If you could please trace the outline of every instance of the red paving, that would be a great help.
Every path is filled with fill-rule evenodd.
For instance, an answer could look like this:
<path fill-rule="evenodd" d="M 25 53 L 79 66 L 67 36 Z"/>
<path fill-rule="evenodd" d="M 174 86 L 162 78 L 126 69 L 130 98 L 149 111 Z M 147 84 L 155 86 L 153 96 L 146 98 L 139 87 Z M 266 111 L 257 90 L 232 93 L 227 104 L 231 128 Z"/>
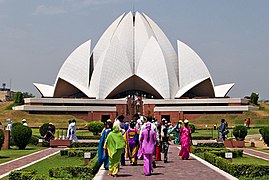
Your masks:
<path fill-rule="evenodd" d="M 168 163 L 164 163 L 163 161 L 156 161 L 157 166 L 151 176 L 144 176 L 143 171 L 143 161 L 139 159 L 138 166 L 130 166 L 128 161 L 126 161 L 127 166 L 121 166 L 118 179 L 126 179 L 130 180 L 139 179 L 154 179 L 158 180 L 169 179 L 173 180 L 174 179 L 186 179 L 193 180 L 197 179 L 202 180 L 209 180 L 214 179 L 223 180 L 228 178 L 223 176 L 219 173 L 211 169 L 200 162 L 192 158 L 188 160 L 183 160 L 177 155 L 179 150 L 176 145 L 170 145 L 169 150 L 169 156 Z M 108 171 L 105 171 L 102 179 L 105 180 L 116 179 L 108 175 Z M 103 171 L 105 170 L 100 170 Z"/>
<path fill-rule="evenodd" d="M 131 166 L 127 160 L 126 162 L 127 166 L 121 166 L 118 179 L 128 178 L 129 180 L 136 179 L 145 179 L 143 178 L 160 180 L 167 179 L 176 179 L 207 180 L 214 179 L 223 180 L 228 178 L 223 176 L 219 173 L 212 169 L 206 166 L 192 157 L 188 160 L 183 160 L 177 155 L 179 150 L 177 145 L 170 145 L 169 150 L 169 156 L 168 163 L 164 163 L 163 161 L 156 161 L 157 166 L 151 176 L 144 176 L 143 171 L 143 160 L 139 160 L 137 166 Z M 16 169 L 19 169 L 24 166 L 40 159 L 48 156 L 65 148 L 49 148 L 38 152 L 7 163 L 0 164 L 0 176 L 9 172 Z M 269 160 L 269 154 L 250 149 L 244 148 L 244 153 L 265 159 Z M 100 172 L 104 172 L 102 179 L 106 180 L 115 179 L 108 175 L 108 171 L 101 169 Z"/>
<path fill-rule="evenodd" d="M 269 160 L 269 154 L 264 152 L 259 151 L 247 148 L 243 148 L 243 152 L 244 154 L 248 154 L 248 155 L 261 158 L 267 160 Z"/>
<path fill-rule="evenodd" d="M 8 173 L 13 170 L 19 169 L 21 167 L 31 163 L 40 159 L 48 156 L 58 151 L 65 148 L 49 148 L 44 150 L 43 150 L 21 158 L 16 160 L 14 160 L 10 162 L 0 164 L 0 176 L 4 175 L 4 174 Z"/>

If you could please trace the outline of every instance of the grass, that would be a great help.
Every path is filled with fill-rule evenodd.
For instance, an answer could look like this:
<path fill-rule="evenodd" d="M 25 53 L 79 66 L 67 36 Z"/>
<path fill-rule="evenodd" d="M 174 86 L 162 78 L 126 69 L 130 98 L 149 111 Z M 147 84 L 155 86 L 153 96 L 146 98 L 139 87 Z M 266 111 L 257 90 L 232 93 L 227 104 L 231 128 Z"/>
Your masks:
<path fill-rule="evenodd" d="M 21 122 L 22 119 L 26 119 L 29 126 L 32 127 L 39 127 L 45 123 L 47 123 L 51 122 L 58 128 L 67 128 L 69 119 L 76 119 L 77 128 L 82 128 L 88 123 L 84 120 L 71 115 L 65 114 L 60 115 L 48 114 L 30 114 L 26 112 L 22 111 L 6 110 L 4 109 L 11 104 L 13 103 L 11 102 L 0 102 L 0 116 L 2 120 L 0 122 L 2 122 L 5 126 L 6 124 L 5 119 L 11 118 L 13 122 Z"/>
<path fill-rule="evenodd" d="M 11 149 L 5 150 L 1 150 L 0 153 L 0 164 L 6 162 L 10 161 L 17 158 L 30 154 L 41 150 L 45 149 L 45 147 L 41 147 L 32 145 L 28 145 L 30 146 L 27 146 L 25 150 L 20 150 L 16 147 L 15 146 L 13 147 L 12 145 Z"/>
<path fill-rule="evenodd" d="M 77 136 L 93 136 L 93 133 L 91 132 L 87 129 L 78 129 L 80 130 L 76 130 Z M 66 136 L 67 132 L 67 128 L 63 129 L 58 129 L 56 128 L 55 134 L 54 134 L 56 138 L 58 138 L 63 135 Z M 36 136 L 40 136 L 39 129 L 40 128 L 32 128 L 32 134 Z"/>
<path fill-rule="evenodd" d="M 243 154 L 243 157 L 233 158 L 232 161 L 233 163 L 238 164 L 246 164 L 261 165 L 268 165 L 268 161 L 266 160 L 261 159 L 257 158 L 247 155 Z"/>
<path fill-rule="evenodd" d="M 44 160 L 30 166 L 23 169 L 24 170 L 37 170 L 37 174 L 49 177 L 49 173 L 48 175 L 49 169 L 61 167 L 74 166 L 84 166 L 84 161 L 83 157 L 76 157 L 60 156 L 60 153 L 57 154 L 52 156 Z"/>

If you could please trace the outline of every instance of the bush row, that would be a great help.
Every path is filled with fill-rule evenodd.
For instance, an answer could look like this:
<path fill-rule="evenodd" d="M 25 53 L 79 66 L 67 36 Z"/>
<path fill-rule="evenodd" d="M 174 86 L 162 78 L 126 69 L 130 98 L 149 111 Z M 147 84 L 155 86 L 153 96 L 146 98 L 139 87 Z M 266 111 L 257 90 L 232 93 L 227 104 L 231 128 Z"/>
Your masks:
<path fill-rule="evenodd" d="M 71 178 L 88 179 L 92 179 L 94 176 L 98 171 L 100 167 L 98 164 L 98 159 L 97 154 L 90 162 L 88 166 L 84 167 L 85 166 L 70 167 L 54 168 L 49 170 L 49 176 L 53 178 Z"/>
<path fill-rule="evenodd" d="M 99 140 L 100 138 L 100 136 L 98 135 L 94 136 L 77 136 L 78 139 L 84 139 L 95 140 Z"/>
<path fill-rule="evenodd" d="M 204 155 L 204 159 L 214 165 L 223 170 L 236 177 L 259 177 L 268 175 L 269 170 L 269 166 L 267 165 L 263 165 L 245 164 L 235 164 L 229 161 L 210 152 L 205 152 Z"/>
<path fill-rule="evenodd" d="M 205 147 L 220 148 L 224 148 L 224 144 L 222 143 L 215 142 L 211 143 L 197 143 L 197 147 Z"/>
<path fill-rule="evenodd" d="M 197 153 L 202 153 L 209 152 L 221 157 L 225 158 L 225 153 L 230 152 L 232 152 L 233 156 L 233 158 L 240 157 L 244 156 L 243 155 L 243 151 L 241 150 L 231 150 L 224 148 L 218 148 L 202 147 L 192 147 L 192 153 L 196 154 Z"/>
<path fill-rule="evenodd" d="M 60 151 L 60 155 L 62 156 L 75 157 L 73 156 L 83 157 L 85 152 L 89 152 L 91 153 L 91 157 L 95 157 L 96 153 L 97 155 L 97 149 L 99 148 L 95 147 L 91 147 L 89 148 L 74 148 L 62 150 Z"/>
<path fill-rule="evenodd" d="M 46 180 L 47 178 L 43 176 L 39 175 L 38 175 L 36 170 L 25 171 L 21 170 L 15 170 L 17 171 L 12 171 L 9 175 L 9 180 Z"/>
<path fill-rule="evenodd" d="M 98 147 L 99 142 L 82 142 L 84 143 L 78 142 L 74 142 L 71 144 L 71 148 L 84 147 Z"/>

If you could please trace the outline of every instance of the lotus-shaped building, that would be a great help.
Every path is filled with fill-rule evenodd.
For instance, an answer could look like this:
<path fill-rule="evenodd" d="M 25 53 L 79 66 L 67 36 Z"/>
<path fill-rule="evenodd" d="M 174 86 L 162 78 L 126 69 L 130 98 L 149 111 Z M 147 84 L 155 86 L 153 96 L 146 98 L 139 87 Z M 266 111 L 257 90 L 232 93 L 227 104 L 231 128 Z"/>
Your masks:
<path fill-rule="evenodd" d="M 234 84 L 228 84 L 217 86 L 214 85 L 212 78 L 206 66 L 198 54 L 187 45 L 181 41 L 177 41 L 177 49 L 175 50 L 166 36 L 156 23 L 145 14 L 128 12 L 123 14 L 114 21 L 107 29 L 93 48 L 90 40 L 81 45 L 71 53 L 62 66 L 57 76 L 54 86 L 35 83 L 34 84 L 43 97 L 84 97 L 92 99 L 115 99 L 125 97 L 128 95 L 137 93 L 141 94 L 145 97 L 150 97 L 156 99 L 173 99 L 187 97 L 225 97 Z"/>

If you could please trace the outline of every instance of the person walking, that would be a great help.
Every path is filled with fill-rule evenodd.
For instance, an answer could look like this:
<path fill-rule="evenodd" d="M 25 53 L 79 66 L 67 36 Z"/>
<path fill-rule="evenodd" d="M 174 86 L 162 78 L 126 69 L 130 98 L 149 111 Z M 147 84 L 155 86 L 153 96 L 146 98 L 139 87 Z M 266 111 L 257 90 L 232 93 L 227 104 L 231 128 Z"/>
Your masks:
<path fill-rule="evenodd" d="M 151 123 L 147 122 L 149 123 L 146 123 L 146 129 L 142 131 L 142 133 L 140 139 L 140 146 L 141 150 L 140 152 L 142 153 L 144 161 L 144 172 L 145 176 L 150 176 L 153 170 L 152 164 L 154 151 L 155 151 L 156 135 L 156 133 L 152 130 L 151 129 Z"/>
<path fill-rule="evenodd" d="M 179 153 L 179 157 L 180 155 L 184 161 L 185 160 L 189 159 L 190 148 L 191 144 L 191 133 L 192 133 L 190 128 L 189 126 L 189 122 L 186 118 L 184 121 L 184 127 L 183 125 L 180 129 L 180 134 L 181 134 L 180 138 L 181 144 L 181 148 Z"/>
<path fill-rule="evenodd" d="M 105 128 L 102 132 L 101 138 L 100 139 L 98 147 L 98 164 L 100 167 L 102 163 L 104 163 L 104 167 L 107 171 L 109 168 L 109 157 L 107 151 L 108 150 L 104 150 L 104 144 L 107 137 L 111 131 L 113 126 L 113 124 L 110 120 L 108 123 L 107 121 Z"/>
<path fill-rule="evenodd" d="M 49 124 L 47 128 L 46 134 L 44 135 L 44 139 L 47 141 L 53 140 L 54 138 L 53 127 L 53 123 L 49 123 Z"/>
<path fill-rule="evenodd" d="M 180 141 L 180 129 L 183 123 L 182 120 L 179 120 L 176 126 L 175 127 L 175 133 L 176 131 L 175 137 L 174 144 L 181 144 Z"/>
<path fill-rule="evenodd" d="M 27 121 L 26 123 L 26 119 L 23 119 L 22 121 L 22 125 L 27 126 L 28 126 Z"/>
<path fill-rule="evenodd" d="M 76 133 L 76 121 L 77 120 L 73 119 L 70 125 L 70 128 L 71 134 L 69 139 L 73 141 L 74 142 L 78 142 L 78 139 Z"/>
<path fill-rule="evenodd" d="M 221 124 L 219 128 L 220 135 L 220 139 L 221 141 L 225 141 L 226 133 L 227 129 L 227 125 L 226 124 L 225 119 L 221 119 Z"/>
<path fill-rule="evenodd" d="M 129 125 L 129 129 L 125 132 L 124 138 L 126 142 L 126 156 L 129 158 L 131 165 L 137 165 L 137 155 L 139 144 L 139 138 L 138 140 L 139 135 L 137 131 L 137 129 L 135 129 L 136 123 L 133 121 L 131 121 Z"/>
<path fill-rule="evenodd" d="M 120 162 L 122 151 L 124 150 L 125 146 L 126 145 L 123 137 L 119 129 L 119 127 L 118 125 L 114 125 L 112 129 L 112 132 L 109 133 L 105 141 L 104 146 L 105 151 L 103 152 L 106 153 L 107 151 L 109 158 L 109 174 L 114 177 L 117 177 L 120 167 Z"/>

